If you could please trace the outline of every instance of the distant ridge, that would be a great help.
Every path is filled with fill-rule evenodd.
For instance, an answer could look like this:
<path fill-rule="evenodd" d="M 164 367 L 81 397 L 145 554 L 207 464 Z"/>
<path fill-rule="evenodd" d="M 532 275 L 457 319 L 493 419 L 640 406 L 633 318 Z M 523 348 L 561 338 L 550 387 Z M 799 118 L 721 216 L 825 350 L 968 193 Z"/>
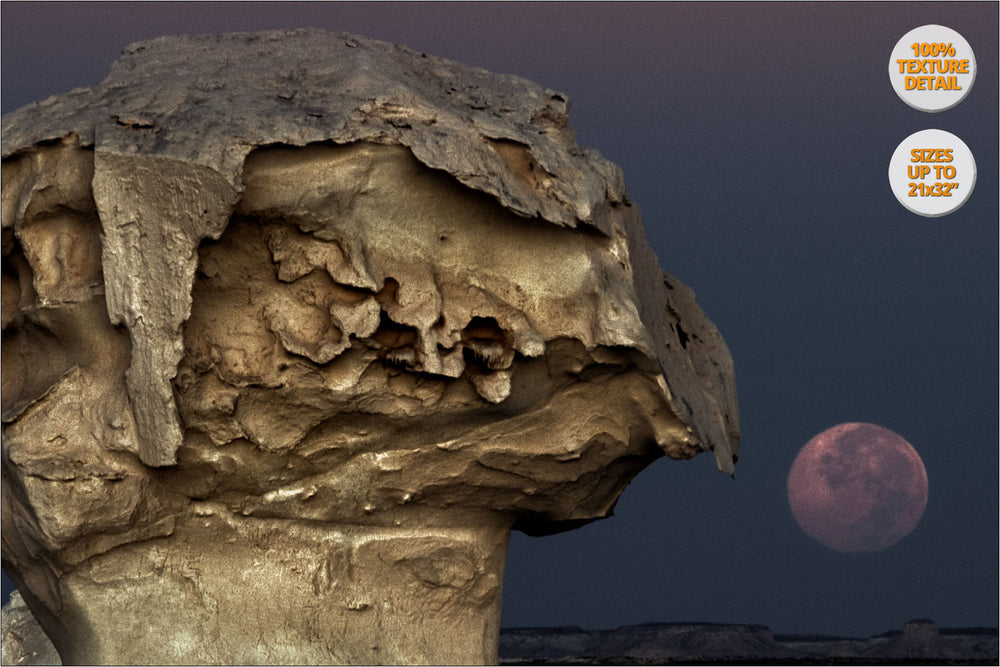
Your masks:
<path fill-rule="evenodd" d="M 539 628 L 510 628 L 501 630 L 499 652 L 501 665 L 548 664 L 758 664 L 764 660 L 772 664 L 971 664 L 998 664 L 998 628 L 984 627 L 939 629 L 930 619 L 914 619 L 900 628 L 867 639 L 814 634 L 774 634 L 768 626 L 756 624 L 730 624 L 695 622 L 649 623 L 602 630 L 585 630 L 575 626 Z"/>

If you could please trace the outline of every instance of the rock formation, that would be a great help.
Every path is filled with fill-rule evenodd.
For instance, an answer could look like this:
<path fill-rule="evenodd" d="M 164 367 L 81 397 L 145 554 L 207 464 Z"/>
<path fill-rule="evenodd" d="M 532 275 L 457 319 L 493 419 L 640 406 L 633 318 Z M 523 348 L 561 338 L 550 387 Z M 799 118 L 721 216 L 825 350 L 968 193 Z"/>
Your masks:
<path fill-rule="evenodd" d="M 3 118 L 3 559 L 26 601 L 66 663 L 470 663 L 495 661 L 505 552 L 510 528 L 544 535 L 608 516 L 628 480 L 658 456 L 685 458 L 712 449 L 722 471 L 732 472 L 739 442 L 732 362 L 718 333 L 680 282 L 660 270 L 617 167 L 574 142 L 566 97 L 516 77 L 498 75 L 353 35 L 304 31 L 164 38 L 129 46 L 103 83 L 30 105 Z"/>
<path fill-rule="evenodd" d="M 13 591 L 10 599 L 0 611 L 0 620 L 2 624 L 0 631 L 0 665 L 60 665 L 60 657 L 17 591 Z"/>

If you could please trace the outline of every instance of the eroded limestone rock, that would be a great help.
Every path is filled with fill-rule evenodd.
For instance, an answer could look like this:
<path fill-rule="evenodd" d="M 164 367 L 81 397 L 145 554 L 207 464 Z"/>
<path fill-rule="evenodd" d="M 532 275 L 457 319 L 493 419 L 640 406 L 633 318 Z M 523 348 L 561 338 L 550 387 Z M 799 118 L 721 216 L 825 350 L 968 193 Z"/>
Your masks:
<path fill-rule="evenodd" d="M 660 270 L 616 166 L 574 143 L 565 97 L 515 77 L 496 75 L 358 36 L 307 31 L 167 38 L 130 46 L 104 83 L 26 107 L 3 118 L 3 556 L 31 608 L 66 662 L 470 663 L 495 661 L 503 564 L 510 528 L 543 535 L 607 516 L 629 479 L 658 456 L 684 458 L 712 449 L 722 470 L 732 472 L 739 440 L 731 359 L 720 337 L 683 284 Z"/>
<path fill-rule="evenodd" d="M 2 620 L 2 631 L 0 631 L 0 662 L 4 665 L 60 665 L 60 658 L 51 642 L 44 633 L 18 592 L 14 590 L 10 599 L 0 611 L 0 620 Z"/>

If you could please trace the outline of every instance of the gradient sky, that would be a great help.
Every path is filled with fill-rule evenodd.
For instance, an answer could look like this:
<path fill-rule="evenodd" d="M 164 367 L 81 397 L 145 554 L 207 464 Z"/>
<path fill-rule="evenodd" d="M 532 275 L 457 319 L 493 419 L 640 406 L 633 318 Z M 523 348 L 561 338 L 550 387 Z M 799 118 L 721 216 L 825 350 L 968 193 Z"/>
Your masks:
<path fill-rule="evenodd" d="M 736 480 L 717 472 L 710 454 L 684 462 L 661 460 L 639 475 L 624 493 L 613 518 L 545 539 L 513 535 L 504 587 L 503 626 L 577 625 L 593 629 L 648 622 L 695 621 L 767 624 L 778 633 L 877 634 L 924 616 L 945 627 L 998 625 L 998 3 L 643 3 L 639 4 L 24 3 L 3 3 L 2 9 L 2 106 L 5 113 L 37 99 L 99 82 L 126 43 L 161 35 L 313 27 L 360 33 L 498 72 L 518 74 L 569 95 L 578 139 L 623 167 L 630 196 L 642 209 L 647 233 L 663 267 L 695 289 L 700 304 L 720 329 L 735 359 L 743 438 Z M 881 553 L 841 554 L 815 543 L 796 526 L 786 500 L 785 479 L 798 450 L 815 434 L 841 422 L 872 422 L 893 430 L 911 442 L 926 463 L 931 499 L 922 521 L 911 535 Z M 887 167 L 894 148 L 908 135 L 932 127 L 955 133 L 971 148 L 979 169 L 975 192 L 961 209 L 942 218 L 924 218 L 904 210 L 888 188 Z M 972 94 L 950 111 L 930 115 L 908 107 L 893 92 L 887 74 L 890 51 L 906 31 L 933 22 L 961 32 L 975 52 L 979 68 Z"/>

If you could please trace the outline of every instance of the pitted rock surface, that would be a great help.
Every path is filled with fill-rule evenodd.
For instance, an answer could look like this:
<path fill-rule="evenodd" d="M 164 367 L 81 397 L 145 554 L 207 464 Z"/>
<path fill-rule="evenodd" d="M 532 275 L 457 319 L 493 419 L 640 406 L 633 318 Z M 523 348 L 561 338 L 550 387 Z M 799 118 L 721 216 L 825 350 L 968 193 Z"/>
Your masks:
<path fill-rule="evenodd" d="M 3 281 L 4 557 L 31 607 L 65 660 L 91 662 L 478 662 L 495 660 L 504 554 L 510 527 L 542 535 L 608 516 L 629 479 L 660 455 L 683 459 L 711 449 L 721 470 L 732 473 L 739 444 L 732 362 L 720 336 L 683 284 L 659 268 L 618 167 L 574 143 L 566 97 L 514 76 L 497 75 L 352 34 L 303 31 L 164 38 L 129 46 L 103 83 L 30 105 L 3 118 Z M 121 619 L 122 608 L 163 608 L 151 618 Z M 261 612 L 260 599 L 282 599 Z"/>

